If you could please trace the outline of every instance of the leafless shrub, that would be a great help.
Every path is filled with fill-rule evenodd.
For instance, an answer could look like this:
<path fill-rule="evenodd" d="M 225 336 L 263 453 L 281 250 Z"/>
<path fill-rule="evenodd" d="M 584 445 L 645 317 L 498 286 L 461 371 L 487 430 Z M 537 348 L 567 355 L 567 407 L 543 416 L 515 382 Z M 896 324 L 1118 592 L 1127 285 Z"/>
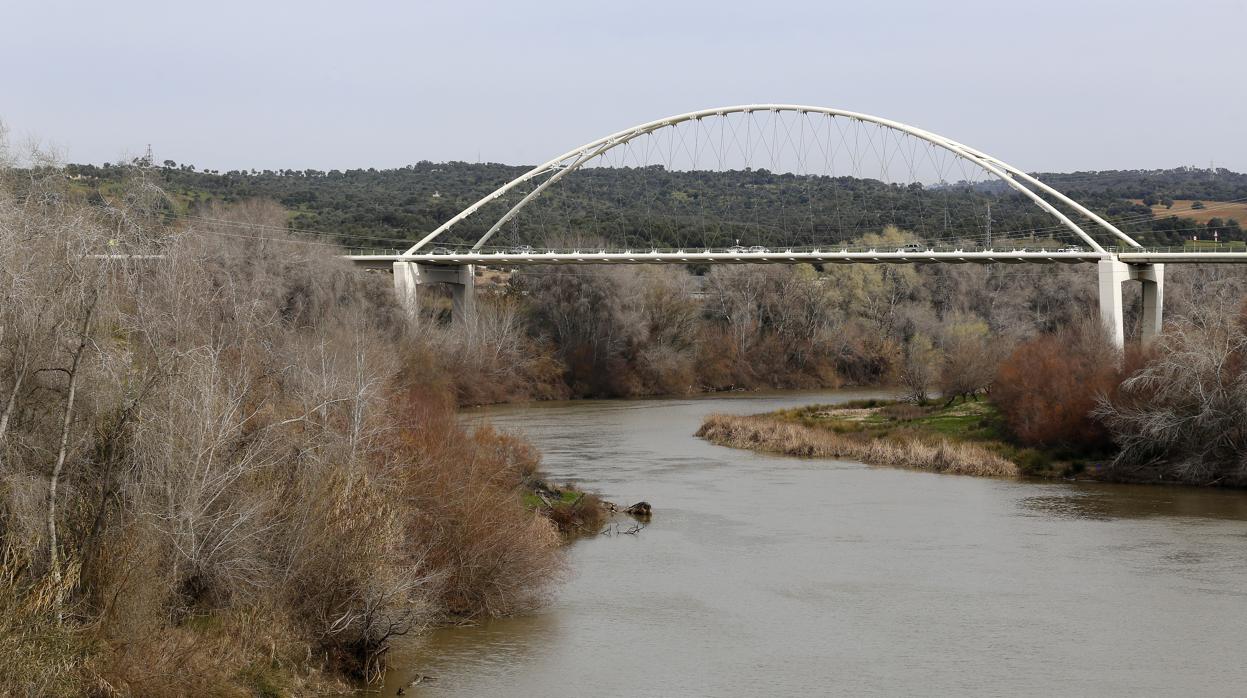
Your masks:
<path fill-rule="evenodd" d="M 581 493 L 572 502 L 553 502 L 543 507 L 543 512 L 557 527 L 560 532 L 566 535 L 597 535 L 602 529 L 608 519 L 608 511 L 599 497 L 590 493 Z"/>
<path fill-rule="evenodd" d="M 327 248 L 299 243 L 284 232 L 285 213 L 272 204 L 252 202 L 206 210 L 191 225 L 165 226 L 161 193 L 140 173 L 92 207 L 68 195 L 57 172 L 0 191 L 0 551 L 0 661 L 44 651 L 49 663 L 29 662 L 25 679 L 0 672 L 0 691 L 130 690 L 145 695 L 205 694 L 239 682 L 269 685 L 315 656 L 340 669 L 375 675 L 392 636 L 421 629 L 448 613 L 505 613 L 542 601 L 561 564 L 555 526 L 522 506 L 517 488 L 535 469 L 538 455 L 517 438 L 484 430 L 468 436 L 451 417 L 450 385 L 436 377 L 449 358 L 403 362 L 439 351 L 409 337 L 385 280 L 357 272 Z M 478 361 L 479 371 L 496 371 L 528 351 L 511 306 L 458 341 L 495 355 Z M 130 251 L 160 251 L 159 263 L 126 257 Z"/>
<path fill-rule="evenodd" d="M 472 315 L 445 326 L 429 325 L 418 340 L 424 342 L 431 356 L 452 379 L 459 405 L 484 404 L 526 399 L 544 399 L 565 397 L 566 390 L 562 380 L 562 369 L 544 344 L 530 336 L 523 322 L 517 301 L 505 298 L 481 299 Z"/>
<path fill-rule="evenodd" d="M 905 389 L 905 399 L 915 403 L 922 404 L 926 402 L 939 374 L 939 370 L 942 357 L 929 337 L 918 333 L 908 343 L 905 350 L 905 360 L 901 370 L 901 382 Z"/>
<path fill-rule="evenodd" d="M 834 286 L 823 283 L 809 266 L 762 266 L 717 266 L 707 275 L 704 313 L 710 325 L 703 336 L 700 365 L 704 367 L 703 382 L 717 388 L 738 386 L 809 387 L 837 384 L 836 364 L 841 344 L 837 339 L 841 320 Z"/>
<path fill-rule="evenodd" d="M 1247 336 L 1229 308 L 1213 304 L 1173 323 L 1156 342 L 1151 360 L 1123 382 L 1117 395 L 1101 399 L 1095 414 L 1106 423 L 1120 451 L 1111 464 L 1111 474 L 1122 478 L 1240 486 L 1247 484 Z"/>
<path fill-rule="evenodd" d="M 683 270 L 672 268 L 637 270 L 592 267 L 568 268 L 534 268 L 513 279 L 514 290 L 527 299 L 529 331 L 541 342 L 548 343 L 565 370 L 566 383 L 572 395 L 636 395 L 670 391 L 687 392 L 692 386 L 690 375 L 694 363 L 698 309 L 691 296 L 691 283 Z"/>
<path fill-rule="evenodd" d="M 1002 347 L 991 336 L 987 324 L 974 318 L 957 317 L 946 326 L 941 339 L 943 359 L 938 381 L 940 391 L 950 404 L 957 398 L 973 398 L 990 387 L 993 382 Z"/>

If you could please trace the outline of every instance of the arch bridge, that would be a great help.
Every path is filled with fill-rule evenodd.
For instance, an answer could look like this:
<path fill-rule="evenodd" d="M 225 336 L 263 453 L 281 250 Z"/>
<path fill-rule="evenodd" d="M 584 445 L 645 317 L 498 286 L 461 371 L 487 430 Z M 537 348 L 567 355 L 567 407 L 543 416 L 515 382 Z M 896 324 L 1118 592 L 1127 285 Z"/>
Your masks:
<path fill-rule="evenodd" d="M 912 125 L 859 112 L 814 106 L 781 104 L 753 104 L 701 110 L 650 121 L 585 143 L 542 163 L 492 191 L 433 230 L 408 249 L 387 254 L 351 254 L 350 259 L 360 266 L 392 269 L 400 302 L 414 312 L 418 286 L 440 282 L 452 286 L 455 317 L 471 312 L 474 265 L 622 264 L 869 263 L 1095 263 L 1098 276 L 1100 314 L 1119 346 L 1124 342 L 1122 287 L 1129 280 L 1143 283 L 1143 342 L 1152 339 L 1161 329 L 1163 300 L 1164 263 L 1247 262 L 1247 253 L 1147 249 L 1098 214 L 1024 171 L 972 147 Z M 554 185 L 634 141 L 686 124 L 762 112 L 823 116 L 871 126 L 899 134 L 977 168 L 1027 200 L 1051 219 L 1054 227 L 1072 235 L 1077 243 L 1054 249 L 1024 247 L 908 244 L 891 248 L 858 248 L 830 245 L 770 249 L 764 246 L 684 249 L 534 249 L 526 245 L 498 249 L 486 247 L 493 237 Z M 437 243 L 462 228 L 469 219 L 485 230 L 469 249 L 449 249 Z M 516 197 L 516 201 L 499 213 L 485 214 Z"/>

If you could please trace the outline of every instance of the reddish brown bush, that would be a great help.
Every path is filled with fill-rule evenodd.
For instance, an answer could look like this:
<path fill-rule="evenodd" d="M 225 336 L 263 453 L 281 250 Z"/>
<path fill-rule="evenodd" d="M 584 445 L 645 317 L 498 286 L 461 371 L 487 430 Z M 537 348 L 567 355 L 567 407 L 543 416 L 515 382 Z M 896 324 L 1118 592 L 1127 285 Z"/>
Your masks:
<path fill-rule="evenodd" d="M 395 472 L 402 520 L 410 548 L 419 552 L 413 563 L 437 581 L 431 589 L 441 607 L 449 613 L 466 616 L 503 615 L 530 609 L 540 604 L 561 573 L 562 558 L 557 530 L 547 518 L 522 506 L 521 483 L 534 472 L 540 454 L 520 439 L 484 426 L 467 433 L 450 410 L 428 409 L 429 400 L 415 387 L 393 399 L 395 411 L 415 418 L 391 434 L 389 453 L 403 466 Z"/>
<path fill-rule="evenodd" d="M 1021 344 L 999 366 L 992 392 L 992 401 L 1000 411 L 1013 434 L 1022 444 L 1034 446 L 1063 447 L 1092 450 L 1106 447 L 1110 444 L 1108 432 L 1091 414 L 1101 396 L 1114 394 L 1124 372 L 1137 363 L 1133 355 L 1123 359 L 1120 351 L 1113 347 L 1098 322 L 1091 321 L 1035 337 Z"/>

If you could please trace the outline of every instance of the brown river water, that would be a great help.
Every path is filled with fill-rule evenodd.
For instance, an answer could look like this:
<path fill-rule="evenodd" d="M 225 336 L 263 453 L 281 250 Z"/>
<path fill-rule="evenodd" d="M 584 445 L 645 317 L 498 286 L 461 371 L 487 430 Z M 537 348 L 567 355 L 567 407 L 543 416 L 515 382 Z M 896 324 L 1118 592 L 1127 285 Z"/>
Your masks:
<path fill-rule="evenodd" d="M 881 393 L 836 391 L 819 393 L 755 394 L 660 400 L 550 403 L 472 410 L 465 419 L 523 432 L 543 450 L 545 471 L 556 481 L 575 481 L 621 504 L 647 499 L 655 508 L 652 523 L 637 535 L 601 536 L 576 543 L 568 550 L 571 573 L 548 607 L 531 615 L 442 630 L 398 648 L 381 695 L 392 695 L 419 673 L 435 678 L 405 689 L 408 696 L 1080 695 L 1087 696 L 1246 695 L 1247 678 L 1247 492 L 1168 487 L 986 479 L 869 467 L 859 463 L 772 456 L 714 446 L 692 435 L 710 412 L 754 413 L 814 402 L 834 402 Z"/>

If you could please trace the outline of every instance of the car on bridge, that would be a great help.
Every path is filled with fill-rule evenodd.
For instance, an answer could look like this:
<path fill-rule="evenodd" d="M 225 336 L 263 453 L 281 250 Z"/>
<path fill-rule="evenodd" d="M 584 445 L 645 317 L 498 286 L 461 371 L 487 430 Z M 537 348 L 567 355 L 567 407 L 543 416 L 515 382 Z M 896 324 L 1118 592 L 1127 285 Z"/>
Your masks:
<path fill-rule="evenodd" d="M 907 254 L 908 253 L 917 253 L 925 251 L 924 247 L 922 245 L 915 243 L 908 243 L 896 249 L 897 253 Z"/>
<path fill-rule="evenodd" d="M 1057 252 L 1062 253 L 1081 253 L 1086 251 L 1083 247 L 1075 245 L 1068 245 L 1070 246 L 1063 247 L 1057 250 Z"/>
<path fill-rule="evenodd" d="M 755 245 L 748 248 L 749 253 L 764 253 L 771 252 L 767 247 Z"/>

